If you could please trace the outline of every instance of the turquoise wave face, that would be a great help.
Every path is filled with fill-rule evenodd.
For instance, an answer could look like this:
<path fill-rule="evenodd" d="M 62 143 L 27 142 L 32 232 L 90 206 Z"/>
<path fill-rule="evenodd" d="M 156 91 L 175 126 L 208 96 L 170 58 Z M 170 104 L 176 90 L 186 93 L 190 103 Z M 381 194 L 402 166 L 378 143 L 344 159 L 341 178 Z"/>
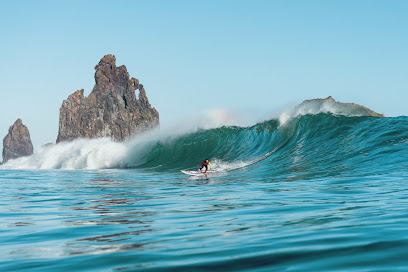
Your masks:
<path fill-rule="evenodd" d="M 321 176 L 340 175 L 372 175 L 394 170 L 403 167 L 408 158 L 404 147 L 408 139 L 408 117 L 387 118 L 335 116 L 331 114 L 301 115 L 292 119 L 280 127 L 278 120 L 269 120 L 248 128 L 236 127 L 224 127 L 208 130 L 204 130 L 163 143 L 158 142 L 146 156 L 141 167 L 165 171 L 196 168 L 198 164 L 206 158 L 215 161 L 215 166 L 227 171 L 244 167 L 245 172 L 256 169 L 266 175 L 272 175 L 287 176 L 293 178 L 306 175 L 312 177 L 317 175 Z"/>
<path fill-rule="evenodd" d="M 231 163 L 238 162 L 242 164 L 248 164 L 271 150 L 278 132 L 278 120 L 271 120 L 248 128 L 236 127 L 224 127 L 207 130 L 203 130 L 163 143 L 158 143 L 146 157 L 146 163 L 141 166 L 146 167 L 157 167 L 164 170 L 173 169 L 194 168 L 208 157 L 212 161 L 221 161 L 224 163 Z M 218 163 L 219 166 L 223 163 Z"/>

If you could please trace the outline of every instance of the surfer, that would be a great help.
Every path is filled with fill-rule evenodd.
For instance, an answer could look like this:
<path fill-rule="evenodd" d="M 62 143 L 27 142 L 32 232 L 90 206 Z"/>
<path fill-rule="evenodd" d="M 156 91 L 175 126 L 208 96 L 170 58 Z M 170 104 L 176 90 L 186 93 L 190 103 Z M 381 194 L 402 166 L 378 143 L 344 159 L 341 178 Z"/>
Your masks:
<path fill-rule="evenodd" d="M 208 170 L 208 166 L 209 164 L 211 170 L 212 168 L 212 166 L 208 159 L 205 160 L 200 164 L 198 172 L 199 172 L 205 167 L 206 170 L 204 171 L 207 172 Z"/>

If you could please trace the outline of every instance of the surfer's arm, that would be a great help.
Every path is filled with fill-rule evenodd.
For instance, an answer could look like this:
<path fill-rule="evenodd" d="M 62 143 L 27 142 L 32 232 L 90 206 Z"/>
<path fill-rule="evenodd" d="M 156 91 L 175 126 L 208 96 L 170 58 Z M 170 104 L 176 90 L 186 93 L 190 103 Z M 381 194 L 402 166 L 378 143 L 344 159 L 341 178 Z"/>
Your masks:
<path fill-rule="evenodd" d="M 210 162 L 208 163 L 210 166 L 212 170 L 212 166 Z"/>

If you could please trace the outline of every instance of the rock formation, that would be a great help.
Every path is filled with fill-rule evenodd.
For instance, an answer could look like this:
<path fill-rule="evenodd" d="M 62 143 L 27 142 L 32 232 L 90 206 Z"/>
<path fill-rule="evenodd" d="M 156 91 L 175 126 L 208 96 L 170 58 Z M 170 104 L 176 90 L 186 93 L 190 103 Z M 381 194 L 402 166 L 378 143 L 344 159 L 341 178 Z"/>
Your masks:
<path fill-rule="evenodd" d="M 380 114 L 372 110 L 361 105 L 356 104 L 352 103 L 344 103 L 336 101 L 330 96 L 325 99 L 320 99 L 322 98 L 316 99 L 306 100 L 296 107 L 295 111 L 309 111 L 309 113 L 328 112 L 341 115 L 354 116 L 366 116 L 381 117 L 385 117 L 385 114 Z"/>
<path fill-rule="evenodd" d="M 122 141 L 134 135 L 155 127 L 159 125 L 159 114 L 156 109 L 151 106 L 146 95 L 143 85 L 139 84 L 139 80 L 134 78 L 130 78 L 126 68 L 124 65 L 116 67 L 116 59 L 114 55 L 105 55 L 95 67 L 95 85 L 88 97 L 85 97 L 83 89 L 77 91 L 64 100 L 60 109 L 59 130 L 57 142 L 73 140 L 77 138 L 89 138 L 110 137 L 117 141 Z M 135 90 L 139 89 L 139 98 L 136 97 Z"/>
<path fill-rule="evenodd" d="M 3 154 L 2 152 L 3 159 L 3 163 L 7 162 L 8 160 L 17 158 L 23 156 L 28 156 L 33 154 L 33 146 L 30 138 L 30 134 L 28 128 L 23 124 L 21 119 L 17 119 L 14 124 L 10 127 L 7 135 L 3 140 Z"/>

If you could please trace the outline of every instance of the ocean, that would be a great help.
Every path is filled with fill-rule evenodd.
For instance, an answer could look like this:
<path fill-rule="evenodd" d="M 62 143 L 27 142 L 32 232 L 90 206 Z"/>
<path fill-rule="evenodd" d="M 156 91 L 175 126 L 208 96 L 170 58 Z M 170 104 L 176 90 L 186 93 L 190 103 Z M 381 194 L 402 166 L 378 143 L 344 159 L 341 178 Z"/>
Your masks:
<path fill-rule="evenodd" d="M 125 143 L 112 142 L 108 139 L 80 140 L 41 147 L 33 156 L 14 160 L 0 167 L 0 271 L 408 271 L 408 117 L 379 118 L 321 112 L 281 118 L 271 118 L 249 126 L 222 126 L 163 136 L 163 131 L 143 136 Z M 207 177 L 188 177 L 179 170 L 197 170 L 199 164 L 208 157 L 216 171 Z"/>

